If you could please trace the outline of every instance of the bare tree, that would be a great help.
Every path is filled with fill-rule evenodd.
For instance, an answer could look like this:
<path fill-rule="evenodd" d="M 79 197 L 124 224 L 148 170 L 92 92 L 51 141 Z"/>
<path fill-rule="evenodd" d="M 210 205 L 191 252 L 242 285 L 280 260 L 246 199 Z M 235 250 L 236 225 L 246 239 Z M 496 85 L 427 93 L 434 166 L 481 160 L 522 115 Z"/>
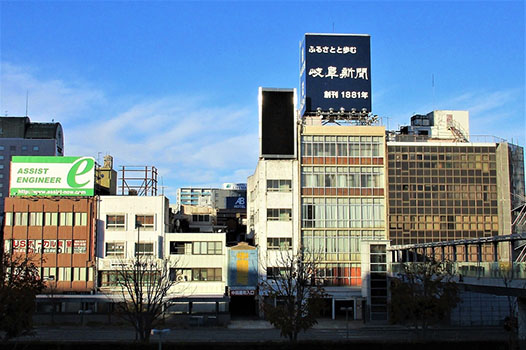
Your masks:
<path fill-rule="evenodd" d="M 129 322 L 134 327 L 136 334 L 136 338 L 141 342 L 149 342 L 150 332 L 161 320 L 161 316 L 170 304 L 167 295 L 170 289 L 176 282 L 170 278 L 168 261 L 157 259 L 151 256 L 142 256 L 138 255 L 133 259 L 131 263 L 122 263 L 121 266 L 117 271 L 117 276 L 122 302 L 117 304 L 117 310 L 123 318 Z"/>
<path fill-rule="evenodd" d="M 397 277 L 392 278 L 391 283 L 391 302 L 390 307 L 391 319 L 395 322 L 412 324 L 424 337 L 430 324 L 444 320 L 460 300 L 456 283 L 452 280 L 453 276 L 448 269 L 448 262 L 428 261 L 421 263 L 411 263 L 403 265 L 403 272 Z"/>
<path fill-rule="evenodd" d="M 35 303 L 36 295 L 44 289 L 44 284 L 39 275 L 39 269 L 29 257 L 18 257 L 5 253 L 1 256 L 0 265 L 0 331 L 4 332 L 4 341 L 27 334 L 32 330 L 32 317 L 35 310 Z"/>
<path fill-rule="evenodd" d="M 276 262 L 277 267 L 267 268 L 267 278 L 261 282 L 260 287 L 269 297 L 264 305 L 265 316 L 276 328 L 280 329 L 281 336 L 288 337 L 291 342 L 296 342 L 300 331 L 305 331 L 315 325 L 318 317 L 323 307 L 324 290 L 320 283 L 316 283 L 316 276 L 318 268 L 317 261 L 313 255 L 302 252 L 295 254 L 289 251 L 283 251 Z"/>

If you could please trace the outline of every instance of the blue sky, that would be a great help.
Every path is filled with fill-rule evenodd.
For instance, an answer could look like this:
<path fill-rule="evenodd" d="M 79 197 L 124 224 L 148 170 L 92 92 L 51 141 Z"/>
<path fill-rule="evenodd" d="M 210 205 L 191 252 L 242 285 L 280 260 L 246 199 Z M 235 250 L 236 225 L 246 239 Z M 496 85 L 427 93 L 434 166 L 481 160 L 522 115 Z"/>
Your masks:
<path fill-rule="evenodd" d="M 365 33 L 371 35 L 373 112 L 383 117 L 391 130 L 408 123 L 412 114 L 429 112 L 434 109 L 470 110 L 470 131 L 472 135 L 494 135 L 526 145 L 525 96 L 525 2 L 432 1 L 326 2 L 309 1 L 293 2 L 199 2 L 120 2 L 45 2 L 1 1 L 0 6 L 0 89 L 0 114 L 25 115 L 25 92 L 29 90 L 29 115 L 33 121 L 60 121 L 65 128 L 66 155 L 114 155 L 116 165 L 154 165 L 159 168 L 166 194 L 174 200 L 177 187 L 185 186 L 219 186 L 224 182 L 243 182 L 254 171 L 258 157 L 257 92 L 259 86 L 289 88 L 298 87 L 298 46 L 305 33 Z"/>

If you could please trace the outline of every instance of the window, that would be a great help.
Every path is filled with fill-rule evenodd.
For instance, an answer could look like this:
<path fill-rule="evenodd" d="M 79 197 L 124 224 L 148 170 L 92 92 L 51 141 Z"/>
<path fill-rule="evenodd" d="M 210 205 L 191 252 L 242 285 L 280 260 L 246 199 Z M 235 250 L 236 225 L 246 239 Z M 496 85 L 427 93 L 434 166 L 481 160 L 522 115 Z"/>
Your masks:
<path fill-rule="evenodd" d="M 33 146 L 32 150 L 33 148 L 33 151 L 39 151 L 39 146 Z"/>
<path fill-rule="evenodd" d="M 62 212 L 61 214 L 60 212 L 60 221 L 59 219 L 60 226 L 73 226 L 73 213 L 66 213 Z"/>
<path fill-rule="evenodd" d="M 221 281 L 222 277 L 221 268 L 195 268 L 193 269 L 192 270 L 192 280 L 195 281 Z"/>
<path fill-rule="evenodd" d="M 23 151 L 27 151 L 28 150 L 28 146 L 22 146 L 21 149 Z"/>
<path fill-rule="evenodd" d="M 57 277 L 56 271 L 56 267 L 43 267 L 42 270 L 42 275 L 44 280 L 52 280 L 50 281 L 56 280 L 56 275 Z"/>
<path fill-rule="evenodd" d="M 58 279 L 61 281 L 71 281 L 72 274 L 71 272 L 71 268 L 69 267 L 59 267 L 58 270 Z"/>
<path fill-rule="evenodd" d="M 0 155 L 0 160 L 4 160 L 4 156 L 2 155 Z"/>
<path fill-rule="evenodd" d="M 73 267 L 73 280 L 76 281 L 86 281 L 87 279 L 87 269 L 82 267 Z"/>
<path fill-rule="evenodd" d="M 197 255 L 220 255 L 222 252 L 222 248 L 221 243 L 222 242 L 219 241 L 215 242 L 193 242 L 193 247 L 192 254 Z"/>
<path fill-rule="evenodd" d="M 45 213 L 45 226 L 57 226 L 58 222 L 58 213 L 51 213 L 47 212 L 49 213 Z"/>
<path fill-rule="evenodd" d="M 19 212 L 15 213 L 15 225 L 18 226 L 27 226 L 28 222 L 28 213 L 22 213 Z"/>
<path fill-rule="evenodd" d="M 74 224 L 76 226 L 86 226 L 87 224 L 87 213 L 75 213 L 74 216 L 75 219 Z"/>
<path fill-rule="evenodd" d="M 12 226 L 13 224 L 13 213 L 11 212 L 6 212 L 5 215 L 5 226 Z"/>
<path fill-rule="evenodd" d="M 10 151 L 16 151 L 16 146 L 10 146 Z"/>
<path fill-rule="evenodd" d="M 5 147 L 4 146 L 0 146 L 0 151 L 4 151 Z"/>
<path fill-rule="evenodd" d="M 267 220 L 280 221 L 290 221 L 291 219 L 291 209 L 267 209 Z"/>
<path fill-rule="evenodd" d="M 290 238 L 268 238 L 267 241 L 267 249 L 272 250 L 286 250 L 291 249 L 292 243 L 292 239 Z"/>
<path fill-rule="evenodd" d="M 139 250 L 137 250 L 137 243 L 135 243 L 135 255 L 153 255 L 154 248 L 154 244 L 152 243 L 139 243 Z"/>
<path fill-rule="evenodd" d="M 281 192 L 290 192 L 291 190 L 291 180 L 267 180 L 267 191 L 274 192 L 274 191 Z"/>
<path fill-rule="evenodd" d="M 171 241 L 170 244 L 170 254 L 175 255 L 173 254 L 178 255 L 191 254 L 192 250 L 192 242 L 183 242 Z"/>
<path fill-rule="evenodd" d="M 107 215 L 106 218 L 106 228 L 109 230 L 124 230 L 125 228 L 125 215 Z"/>
<path fill-rule="evenodd" d="M 11 248 L 12 248 L 11 244 L 11 240 L 7 239 L 4 242 L 4 252 L 9 254 L 10 252 L 11 254 Z"/>
<path fill-rule="evenodd" d="M 267 279 L 275 279 L 273 280 L 279 279 L 285 277 L 287 272 L 287 268 L 285 267 L 267 267 Z"/>
<path fill-rule="evenodd" d="M 152 215 L 136 215 L 136 226 L 140 226 L 141 230 L 154 230 L 154 216 Z"/>
<path fill-rule="evenodd" d="M 125 245 L 124 242 L 110 242 L 106 243 L 106 256 L 109 257 L 124 257 L 124 249 Z"/>
<path fill-rule="evenodd" d="M 210 215 L 207 214 L 205 215 L 198 214 L 200 215 L 193 214 L 195 215 L 192 215 L 192 221 L 195 222 L 209 222 L 210 220 Z"/>

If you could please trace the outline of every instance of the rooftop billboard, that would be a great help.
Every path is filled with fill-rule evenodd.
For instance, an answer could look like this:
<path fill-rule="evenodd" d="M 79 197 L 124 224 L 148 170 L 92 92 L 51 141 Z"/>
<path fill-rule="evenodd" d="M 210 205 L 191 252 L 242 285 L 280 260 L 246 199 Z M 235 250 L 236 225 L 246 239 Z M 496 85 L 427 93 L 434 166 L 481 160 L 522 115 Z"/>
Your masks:
<path fill-rule="evenodd" d="M 94 196 L 95 170 L 95 162 L 94 158 L 88 157 L 52 157 L 30 156 L 13 156 L 11 161 L 10 192 L 11 196 Z"/>
<path fill-rule="evenodd" d="M 302 117 L 307 112 L 316 112 L 317 108 L 327 112 L 331 108 L 338 112 L 343 107 L 347 112 L 354 108 L 359 112 L 364 108 L 371 112 L 370 35 L 328 34 L 306 34 L 300 48 L 300 108 Z"/>

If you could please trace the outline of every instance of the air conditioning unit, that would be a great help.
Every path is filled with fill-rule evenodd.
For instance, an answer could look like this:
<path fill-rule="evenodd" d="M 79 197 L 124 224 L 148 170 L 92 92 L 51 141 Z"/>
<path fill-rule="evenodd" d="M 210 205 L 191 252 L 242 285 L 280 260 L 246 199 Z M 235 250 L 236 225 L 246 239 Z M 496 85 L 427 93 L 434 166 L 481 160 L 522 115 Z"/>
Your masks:
<path fill-rule="evenodd" d="M 183 282 L 187 281 L 187 280 L 186 276 L 182 275 L 178 275 L 176 278 L 176 281 L 179 282 Z"/>

